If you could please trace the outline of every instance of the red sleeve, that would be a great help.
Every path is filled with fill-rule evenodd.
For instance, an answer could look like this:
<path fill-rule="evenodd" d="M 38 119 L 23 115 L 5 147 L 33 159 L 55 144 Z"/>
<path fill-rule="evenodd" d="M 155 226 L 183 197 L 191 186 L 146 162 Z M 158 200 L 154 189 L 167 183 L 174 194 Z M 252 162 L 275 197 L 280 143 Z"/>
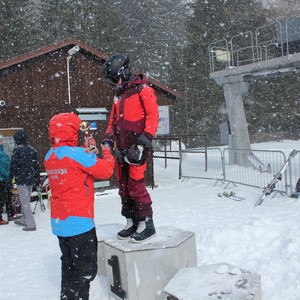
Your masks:
<path fill-rule="evenodd" d="M 157 130 L 159 119 L 159 114 L 158 109 L 157 98 L 153 89 L 152 87 L 146 86 L 141 90 L 140 95 L 141 100 L 144 106 L 144 107 L 146 114 L 146 118 L 145 127 L 144 131 L 152 135 L 153 136 L 155 136 Z"/>
<path fill-rule="evenodd" d="M 97 161 L 95 165 L 91 167 L 89 167 L 87 171 L 94 177 L 98 179 L 106 180 L 110 178 L 113 174 L 114 170 L 115 160 L 109 149 L 104 149 L 103 151 L 102 149 L 103 158 L 97 158 Z"/>

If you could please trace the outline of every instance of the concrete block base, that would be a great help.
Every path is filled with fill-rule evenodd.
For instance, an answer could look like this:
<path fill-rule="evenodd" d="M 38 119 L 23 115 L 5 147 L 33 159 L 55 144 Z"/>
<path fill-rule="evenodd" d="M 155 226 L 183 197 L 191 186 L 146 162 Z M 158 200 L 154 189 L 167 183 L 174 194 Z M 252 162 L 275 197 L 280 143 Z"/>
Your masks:
<path fill-rule="evenodd" d="M 115 238 L 104 241 L 104 249 L 106 268 L 106 273 L 108 277 L 108 282 L 110 286 L 110 299 L 148 300 L 163 299 L 163 289 L 180 268 L 193 267 L 197 265 L 197 259 L 195 239 L 194 233 L 171 227 L 158 227 L 156 236 L 148 241 L 138 244 L 128 241 L 119 240 Z"/>
<path fill-rule="evenodd" d="M 104 245 L 104 241 L 107 240 L 112 239 L 116 239 L 117 235 L 117 232 L 123 229 L 124 225 L 117 223 L 113 224 L 110 224 L 96 225 L 96 230 L 98 241 L 98 273 L 96 274 L 106 276 L 106 266 L 105 262 Z"/>
<path fill-rule="evenodd" d="M 192 268 L 180 269 L 176 274 L 164 288 L 164 299 L 167 300 L 245 300 L 261 300 L 261 288 L 260 275 L 248 271 L 225 263 L 221 263 Z"/>

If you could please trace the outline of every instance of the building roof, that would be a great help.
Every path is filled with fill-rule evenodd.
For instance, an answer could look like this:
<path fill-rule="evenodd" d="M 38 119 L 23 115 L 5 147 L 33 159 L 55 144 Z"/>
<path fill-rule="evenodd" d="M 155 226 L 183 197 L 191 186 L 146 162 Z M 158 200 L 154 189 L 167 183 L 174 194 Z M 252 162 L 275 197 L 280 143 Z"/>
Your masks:
<path fill-rule="evenodd" d="M 70 39 L 55 43 L 51 45 L 46 46 L 33 51 L 7 60 L 0 63 L 0 70 L 2 70 L 35 58 L 58 50 L 62 48 L 68 47 L 72 48 L 74 46 L 78 46 L 82 49 L 90 53 L 100 59 L 103 63 L 107 60 L 108 56 L 99 51 L 98 50 L 80 42 L 80 41 L 74 39 Z M 174 97 L 180 97 L 179 93 L 170 88 L 166 85 L 152 78 L 148 78 L 148 82 L 152 85 L 166 92 Z"/>

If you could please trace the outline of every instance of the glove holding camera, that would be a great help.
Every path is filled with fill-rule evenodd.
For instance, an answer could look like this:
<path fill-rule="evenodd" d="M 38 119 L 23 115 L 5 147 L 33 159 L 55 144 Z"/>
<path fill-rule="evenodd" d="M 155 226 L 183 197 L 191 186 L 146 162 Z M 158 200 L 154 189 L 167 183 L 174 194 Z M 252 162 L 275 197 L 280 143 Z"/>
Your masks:
<path fill-rule="evenodd" d="M 112 153 L 118 163 L 122 163 L 123 161 L 123 156 L 120 150 L 116 148 L 115 148 L 111 150 Z M 111 149 L 111 146 L 113 142 L 109 138 L 105 138 L 102 142 L 102 145 L 106 148 Z"/>
<path fill-rule="evenodd" d="M 97 147 L 96 142 L 93 136 L 93 135 L 86 131 L 84 134 L 84 142 L 82 146 L 88 149 L 89 152 L 92 152 L 97 155 L 98 153 L 99 155 L 99 151 Z"/>
<path fill-rule="evenodd" d="M 103 145 L 109 148 L 111 147 L 111 143 L 109 139 L 107 138 L 103 140 L 102 143 Z"/>

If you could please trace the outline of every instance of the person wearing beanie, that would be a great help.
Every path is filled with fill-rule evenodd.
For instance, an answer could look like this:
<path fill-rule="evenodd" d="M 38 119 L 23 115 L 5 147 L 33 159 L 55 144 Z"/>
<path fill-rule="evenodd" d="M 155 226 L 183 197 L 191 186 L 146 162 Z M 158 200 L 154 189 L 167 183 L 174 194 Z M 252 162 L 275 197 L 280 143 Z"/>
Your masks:
<path fill-rule="evenodd" d="M 28 144 L 27 139 L 27 134 L 25 130 L 20 130 L 13 136 L 16 146 L 13 150 L 11 161 L 9 177 L 11 181 L 14 179 L 16 184 L 19 197 L 21 205 L 21 211 L 22 217 L 18 220 L 14 221 L 15 224 L 22 226 L 23 231 L 36 231 L 36 225 L 30 203 L 33 186 L 39 184 L 40 179 L 39 166 L 37 156 L 37 152 L 35 148 Z"/>

